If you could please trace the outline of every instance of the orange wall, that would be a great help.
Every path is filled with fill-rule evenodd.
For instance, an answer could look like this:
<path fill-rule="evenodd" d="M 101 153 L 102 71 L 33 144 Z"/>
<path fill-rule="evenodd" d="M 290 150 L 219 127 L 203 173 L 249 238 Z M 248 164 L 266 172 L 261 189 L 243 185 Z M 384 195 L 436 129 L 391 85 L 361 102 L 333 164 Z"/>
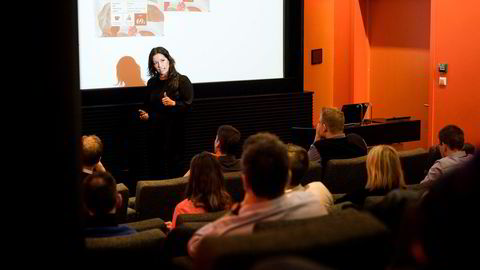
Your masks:
<path fill-rule="evenodd" d="M 368 24 L 369 20 L 369 0 L 354 0 L 351 7 L 352 27 L 352 43 L 351 45 L 353 53 L 353 64 L 351 65 L 352 69 L 353 93 L 353 103 L 367 102 L 370 101 L 369 83 L 370 65 L 370 46 L 368 38 L 368 34 L 369 28 Z"/>
<path fill-rule="evenodd" d="M 371 101 L 374 105 L 373 117 L 385 117 L 409 115 L 422 120 L 422 141 L 417 143 L 408 143 L 405 148 L 426 147 L 436 143 L 437 132 L 446 124 L 456 124 L 464 129 L 467 141 L 480 144 L 480 105 L 480 82 L 477 78 L 476 64 L 480 62 L 480 33 L 477 20 L 480 1 L 474 0 L 455 1 L 451 0 L 305 0 L 304 18 L 305 54 L 304 70 L 305 74 L 305 90 L 314 90 L 313 126 L 318 121 L 319 111 L 322 106 L 340 106 L 344 103 Z M 449 64 L 448 87 L 439 87 L 436 65 L 445 62 Z M 315 48 L 324 48 L 324 64 L 314 66 L 310 65 L 310 50 Z M 422 105 L 429 104 L 429 108 Z"/>
<path fill-rule="evenodd" d="M 325 106 L 329 107 L 333 105 L 333 47 L 334 49 L 333 35 L 334 29 L 333 25 L 334 9 L 333 0 L 304 0 L 304 89 L 310 91 L 314 91 L 313 104 L 313 121 L 312 125 L 315 125 L 318 121 L 320 109 Z M 311 65 L 311 49 L 323 48 L 323 64 Z"/>
<path fill-rule="evenodd" d="M 352 1 L 350 0 L 334 0 L 334 71 L 333 75 L 334 81 L 333 90 L 333 106 L 340 108 L 344 104 L 352 103 L 353 90 L 352 71 L 353 54 L 352 47 L 352 31 L 351 27 L 352 21 L 350 12 Z"/>
<path fill-rule="evenodd" d="M 373 117 L 386 118 L 390 117 L 411 116 L 416 119 L 420 119 L 422 124 L 420 142 L 404 143 L 405 148 L 427 147 L 428 139 L 428 108 L 423 105 L 428 103 L 430 42 L 430 0 L 381 0 L 379 1 L 370 1 L 368 8 L 369 39 L 370 45 L 370 100 L 373 105 Z"/>
<path fill-rule="evenodd" d="M 464 0 L 460 1 L 450 0 L 432 0 L 432 36 L 431 69 L 432 73 L 430 100 L 433 105 L 431 115 L 432 128 L 431 141 L 436 144 L 438 131 L 447 124 L 456 124 L 464 130 L 466 141 L 476 144 L 480 144 L 480 82 L 478 74 L 478 65 L 480 61 L 480 32 L 478 20 L 480 13 L 480 0 Z M 448 63 L 447 87 L 439 87 L 438 82 L 439 74 L 435 66 L 440 63 Z"/>

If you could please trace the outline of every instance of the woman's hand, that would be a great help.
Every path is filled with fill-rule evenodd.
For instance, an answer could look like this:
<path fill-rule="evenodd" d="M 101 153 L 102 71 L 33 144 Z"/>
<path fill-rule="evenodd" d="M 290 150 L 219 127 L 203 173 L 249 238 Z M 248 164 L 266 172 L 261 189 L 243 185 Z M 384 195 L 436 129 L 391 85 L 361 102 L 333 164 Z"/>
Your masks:
<path fill-rule="evenodd" d="M 149 117 L 148 113 L 143 110 L 138 109 L 140 110 L 138 110 L 140 114 L 140 119 L 143 121 L 145 121 L 149 119 Z"/>
<path fill-rule="evenodd" d="M 162 97 L 162 102 L 164 106 L 175 106 L 176 104 L 176 102 L 168 97 L 165 93 L 163 99 Z"/>

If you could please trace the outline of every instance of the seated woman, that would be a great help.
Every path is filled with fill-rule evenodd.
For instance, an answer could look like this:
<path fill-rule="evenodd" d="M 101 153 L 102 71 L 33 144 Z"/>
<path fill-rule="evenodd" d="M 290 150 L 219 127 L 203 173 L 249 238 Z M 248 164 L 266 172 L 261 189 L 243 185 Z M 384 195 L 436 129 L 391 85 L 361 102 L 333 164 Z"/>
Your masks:
<path fill-rule="evenodd" d="M 172 220 L 171 229 L 175 228 L 176 220 L 177 216 L 181 214 L 196 214 L 221 211 L 229 208 L 232 201 L 230 196 L 226 190 L 224 184 L 224 177 L 219 162 L 216 157 L 205 151 L 192 158 L 190 166 L 191 173 L 189 177 L 189 181 L 187 185 L 185 195 L 186 199 L 179 203 L 175 208 Z"/>
<path fill-rule="evenodd" d="M 349 201 L 359 206 L 363 206 L 366 197 L 371 196 L 380 196 L 385 195 L 394 189 L 407 187 L 404 181 L 403 173 L 399 156 L 397 152 L 393 147 L 385 145 L 378 145 L 371 149 L 367 156 L 366 164 L 368 179 L 365 188 L 348 194 L 336 200 L 335 203 Z"/>

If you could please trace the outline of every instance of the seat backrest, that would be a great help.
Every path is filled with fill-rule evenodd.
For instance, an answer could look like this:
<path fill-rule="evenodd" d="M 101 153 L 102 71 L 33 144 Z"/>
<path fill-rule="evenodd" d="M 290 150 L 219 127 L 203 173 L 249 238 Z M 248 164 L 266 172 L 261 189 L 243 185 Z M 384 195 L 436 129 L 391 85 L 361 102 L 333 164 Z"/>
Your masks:
<path fill-rule="evenodd" d="M 150 180 L 138 181 L 136 189 L 135 209 L 140 220 L 145 219 L 158 217 L 165 221 L 171 221 L 176 205 L 184 199 L 184 194 L 188 181 L 188 177 L 177 178 L 164 180 Z"/>
<path fill-rule="evenodd" d="M 138 232 L 144 231 L 152 229 L 159 229 L 163 231 L 161 232 L 166 232 L 167 230 L 166 226 L 163 220 L 159 218 L 151 218 L 153 219 L 149 219 L 132 222 L 126 223 L 125 225 L 129 226 L 129 227 L 134 229 Z"/>
<path fill-rule="evenodd" d="M 207 222 L 195 222 L 191 223 L 185 223 L 181 225 L 176 227 L 171 231 L 168 234 L 165 241 L 164 249 L 165 257 L 169 258 L 181 256 L 188 256 L 187 247 L 188 242 L 195 232 L 200 228 L 207 224 Z"/>
<path fill-rule="evenodd" d="M 402 164 L 402 168 L 404 173 L 404 180 L 407 185 L 416 184 L 420 182 L 424 177 L 424 172 L 427 165 L 428 155 L 429 155 L 428 151 L 422 148 L 418 148 L 411 150 L 399 151 L 399 156 Z"/>
<path fill-rule="evenodd" d="M 308 258 L 334 269 L 353 269 L 357 268 L 372 269 L 384 269 L 390 252 L 389 231 L 382 223 L 369 214 L 357 211 L 353 209 L 348 209 L 337 213 L 307 220 L 287 221 L 290 225 L 282 224 L 275 228 L 271 226 L 263 231 L 256 230 L 255 234 L 217 237 L 206 237 L 200 242 L 195 263 L 201 269 L 249 269 L 257 261 L 271 256 L 294 255 Z M 374 253 L 375 258 L 371 258 Z"/>
<path fill-rule="evenodd" d="M 224 174 L 225 182 L 225 187 L 228 193 L 231 195 L 233 202 L 239 202 L 243 201 L 244 195 L 245 194 L 241 177 L 241 172 L 229 172 L 231 173 L 226 173 Z"/>
<path fill-rule="evenodd" d="M 183 200 L 185 191 L 188 181 L 188 177 L 182 177 L 178 178 L 163 180 L 146 180 L 137 182 L 135 204 L 135 208 L 139 220 L 158 217 L 165 221 L 171 221 L 176 205 Z M 233 172 L 224 174 L 225 180 L 225 186 L 230 195 L 231 195 L 234 202 L 242 202 L 244 195 L 244 191 L 240 172 Z"/>
<path fill-rule="evenodd" d="M 329 160 L 325 168 L 325 172 L 322 181 L 332 194 L 335 193 L 349 193 L 364 187 L 367 181 L 366 160 L 366 155 L 361 157 L 348 159 L 335 159 Z"/>
<path fill-rule="evenodd" d="M 160 256 L 166 236 L 160 229 L 152 229 L 130 235 L 114 237 L 90 238 L 86 238 L 85 241 L 87 260 L 109 262 L 114 262 L 126 258 L 134 260 L 138 259 L 157 260 Z"/>
<path fill-rule="evenodd" d="M 308 169 L 304 177 L 302 178 L 301 183 L 302 185 L 306 185 L 312 182 L 317 181 L 321 181 L 322 177 L 322 167 L 320 163 L 316 161 L 311 161 L 310 160 Z"/>
<path fill-rule="evenodd" d="M 215 212 L 198 214 L 181 214 L 177 216 L 176 225 L 176 226 L 180 226 L 185 223 L 198 222 L 211 222 L 225 215 L 228 211 L 229 210 L 222 210 L 224 211 L 219 211 Z"/>
<path fill-rule="evenodd" d="M 122 183 L 118 183 L 116 189 L 117 187 L 117 191 L 122 197 L 122 204 L 119 210 L 118 208 L 116 214 L 117 216 L 117 221 L 118 223 L 122 223 L 126 221 L 127 212 L 129 196 L 129 189 Z"/>

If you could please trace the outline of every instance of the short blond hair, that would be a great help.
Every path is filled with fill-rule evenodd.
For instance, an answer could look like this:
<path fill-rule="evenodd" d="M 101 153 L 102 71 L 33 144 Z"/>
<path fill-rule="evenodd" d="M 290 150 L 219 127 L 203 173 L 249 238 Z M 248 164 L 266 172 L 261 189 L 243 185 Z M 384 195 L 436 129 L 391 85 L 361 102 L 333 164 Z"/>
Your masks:
<path fill-rule="evenodd" d="M 86 135 L 82 136 L 82 161 L 84 166 L 92 166 L 97 164 L 100 160 L 103 153 L 103 144 L 101 140 L 98 136 L 94 135 Z"/>
<path fill-rule="evenodd" d="M 400 159 L 397 151 L 393 147 L 386 145 L 378 145 L 371 149 L 368 154 L 366 163 L 368 178 L 365 188 L 370 190 L 381 189 L 388 189 L 403 188 L 406 186 L 404 180 Z"/>
<path fill-rule="evenodd" d="M 328 129 L 331 133 L 337 133 L 342 132 L 344 131 L 344 127 L 345 121 L 344 113 L 336 108 L 330 108 L 324 107 L 323 109 L 322 107 L 321 115 L 322 123 L 325 124 Z"/>

